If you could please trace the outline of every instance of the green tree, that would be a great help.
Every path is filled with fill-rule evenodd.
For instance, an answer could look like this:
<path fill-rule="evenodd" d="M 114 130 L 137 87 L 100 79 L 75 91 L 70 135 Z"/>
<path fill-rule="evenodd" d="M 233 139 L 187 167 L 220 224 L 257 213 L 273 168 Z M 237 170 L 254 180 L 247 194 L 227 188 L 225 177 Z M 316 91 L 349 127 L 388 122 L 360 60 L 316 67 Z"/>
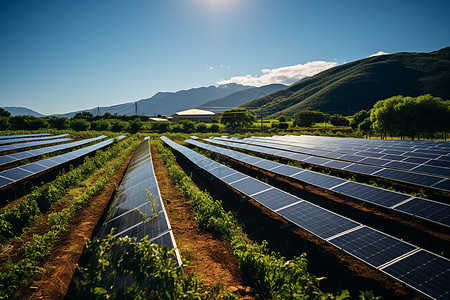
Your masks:
<path fill-rule="evenodd" d="M 78 131 L 86 131 L 90 129 L 90 124 L 87 120 L 83 119 L 74 119 L 70 121 L 70 126 L 73 130 Z"/>
<path fill-rule="evenodd" d="M 79 112 L 75 114 L 72 118 L 73 119 L 89 119 L 94 117 L 92 113 L 85 111 L 81 112 Z"/>
<path fill-rule="evenodd" d="M 43 118 L 37 118 L 35 117 L 30 119 L 28 125 L 28 129 L 33 130 L 41 129 L 50 127 L 49 126 L 49 123 Z"/>
<path fill-rule="evenodd" d="M 354 114 L 353 118 L 350 122 L 350 125 L 353 131 L 357 129 L 359 124 L 363 122 L 366 118 L 370 117 L 370 112 L 369 112 L 365 110 L 362 110 Z"/>
<path fill-rule="evenodd" d="M 179 123 L 180 129 L 182 132 L 191 133 L 195 131 L 196 129 L 196 123 L 190 120 L 181 120 Z"/>
<path fill-rule="evenodd" d="M 11 126 L 11 129 L 16 130 L 24 130 L 28 129 L 29 124 L 29 120 L 27 116 L 23 116 L 19 115 L 18 116 L 14 116 L 9 118 L 9 122 Z"/>
<path fill-rule="evenodd" d="M 8 117 L 0 117 L 0 130 L 5 130 L 9 129 L 10 126 L 9 119 Z"/>
<path fill-rule="evenodd" d="M 91 128 L 92 130 L 101 131 L 109 131 L 111 128 L 111 123 L 106 120 L 99 120 L 91 122 Z"/>
<path fill-rule="evenodd" d="M 324 114 L 323 113 L 318 111 L 313 111 L 306 110 L 298 112 L 294 116 L 294 126 L 307 127 L 309 127 L 316 123 L 323 122 L 324 118 Z"/>
<path fill-rule="evenodd" d="M 0 108 L 0 117 L 9 117 L 11 116 L 10 112 L 7 111 L 2 108 Z"/>
<path fill-rule="evenodd" d="M 231 109 L 224 112 L 221 117 L 220 122 L 228 128 L 237 129 L 247 128 L 252 126 L 255 121 L 256 123 L 256 117 L 254 113 L 242 108 L 234 108 L 236 109 Z"/>
<path fill-rule="evenodd" d="M 129 131 L 132 133 L 137 133 L 142 128 L 143 124 L 143 123 L 140 118 L 137 118 L 129 122 Z"/>
<path fill-rule="evenodd" d="M 440 98 L 429 95 L 420 96 L 416 98 L 410 97 L 405 97 L 400 95 L 376 102 L 371 112 L 370 119 L 373 123 L 373 128 L 380 133 L 401 136 L 409 136 L 413 139 L 420 133 L 432 134 L 437 132 L 450 130 L 450 101 L 444 101 Z"/>
<path fill-rule="evenodd" d="M 69 127 L 69 119 L 64 117 L 52 117 L 47 119 L 48 123 L 49 123 L 51 128 L 57 129 L 62 130 L 60 129 L 65 129 Z"/>
<path fill-rule="evenodd" d="M 111 130 L 114 132 L 121 132 L 127 129 L 129 125 L 129 123 L 125 121 L 116 119 L 112 119 L 110 120 L 111 126 Z"/>
<path fill-rule="evenodd" d="M 330 123 L 334 126 L 348 126 L 349 124 L 349 122 L 347 118 L 343 116 L 338 114 L 333 114 L 330 119 Z"/>

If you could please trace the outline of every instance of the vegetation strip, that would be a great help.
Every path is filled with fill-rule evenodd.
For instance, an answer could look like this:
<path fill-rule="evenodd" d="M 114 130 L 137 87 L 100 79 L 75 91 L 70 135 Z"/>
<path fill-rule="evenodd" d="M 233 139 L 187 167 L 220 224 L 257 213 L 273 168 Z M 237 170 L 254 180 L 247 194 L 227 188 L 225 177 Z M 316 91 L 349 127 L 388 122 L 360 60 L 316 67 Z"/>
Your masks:
<path fill-rule="evenodd" d="M 105 185 L 127 158 L 136 145 L 135 141 L 124 141 L 103 152 L 99 157 L 98 165 L 92 164 L 88 170 L 92 172 L 99 168 L 112 158 L 117 157 L 113 163 L 107 167 L 100 177 L 80 195 L 72 200 L 69 206 L 62 211 L 53 213 L 49 215 L 47 222 L 50 227 L 49 231 L 41 235 L 34 235 L 29 242 L 25 244 L 23 258 L 19 261 L 15 263 L 10 260 L 3 265 L 0 270 L 0 298 L 7 298 L 14 297 L 22 279 L 42 271 L 39 265 L 42 260 L 49 252 L 58 240 L 60 236 L 66 232 L 70 223 L 76 214 L 92 196 L 100 190 Z M 100 160 L 101 157 L 108 157 L 104 160 Z M 82 183 L 78 179 L 77 184 Z"/>
<path fill-rule="evenodd" d="M 192 181 L 175 163 L 176 159 L 172 152 L 161 144 L 157 142 L 157 147 L 165 164 L 169 174 L 180 188 L 186 198 L 191 200 L 197 214 L 196 219 L 200 226 L 229 242 L 233 249 L 235 256 L 239 259 L 241 269 L 247 277 L 253 281 L 273 299 L 285 299 L 293 296 L 299 298 L 303 297 L 341 299 L 350 298 L 349 294 L 346 290 L 333 295 L 322 292 L 319 287 L 320 280 L 307 272 L 307 266 L 306 253 L 291 260 L 287 260 L 276 253 L 270 253 L 266 243 L 258 244 L 249 240 L 232 214 L 224 210 L 219 200 L 214 200 L 207 192 L 201 191 L 194 185 Z M 369 292 L 361 293 L 360 298 L 373 298 L 373 294 Z"/>

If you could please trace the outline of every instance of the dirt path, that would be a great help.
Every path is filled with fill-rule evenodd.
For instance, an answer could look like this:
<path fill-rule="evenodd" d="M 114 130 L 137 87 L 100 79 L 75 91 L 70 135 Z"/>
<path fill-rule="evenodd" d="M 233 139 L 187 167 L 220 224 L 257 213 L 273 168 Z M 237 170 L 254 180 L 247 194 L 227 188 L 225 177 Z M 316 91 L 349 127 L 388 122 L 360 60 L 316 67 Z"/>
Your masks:
<path fill-rule="evenodd" d="M 202 277 L 205 284 L 210 286 L 214 284 L 220 283 L 224 285 L 226 289 L 233 292 L 237 291 L 241 299 L 255 299 L 251 294 L 252 288 L 246 287 L 236 259 L 231 248 L 227 243 L 215 238 L 210 234 L 200 229 L 198 224 L 194 219 L 195 215 L 192 206 L 189 201 L 185 198 L 169 176 L 157 151 L 152 146 L 153 163 L 160 190 L 172 228 L 179 251 L 184 262 L 189 261 L 190 265 L 184 269 L 187 274 L 198 275 Z"/>

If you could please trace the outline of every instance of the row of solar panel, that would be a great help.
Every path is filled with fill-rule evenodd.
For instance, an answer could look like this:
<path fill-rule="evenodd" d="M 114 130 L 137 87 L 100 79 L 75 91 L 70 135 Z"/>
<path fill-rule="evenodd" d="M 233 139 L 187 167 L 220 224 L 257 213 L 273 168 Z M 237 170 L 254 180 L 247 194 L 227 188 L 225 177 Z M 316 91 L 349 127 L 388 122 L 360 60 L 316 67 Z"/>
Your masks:
<path fill-rule="evenodd" d="M 234 159 L 239 161 L 279 175 L 285 176 L 311 185 L 335 192 L 342 195 L 387 208 L 393 209 L 402 213 L 410 214 L 429 221 L 450 227 L 450 206 L 442 203 L 388 190 L 351 181 L 312 171 L 306 170 L 257 157 L 232 150 L 214 146 L 192 140 L 185 141 L 196 146 Z"/>
<path fill-rule="evenodd" d="M 420 292 L 432 298 L 440 299 L 447 298 L 450 292 L 446 283 L 450 282 L 450 261 L 442 257 L 388 235 L 322 208 L 255 179 L 207 158 L 162 136 L 164 142 L 190 160 L 196 165 L 230 186 L 275 212 L 284 218 L 379 270 L 410 286 Z"/>
<path fill-rule="evenodd" d="M 16 144 L 6 145 L 0 146 L 0 153 L 7 151 L 16 150 L 20 150 L 25 149 L 31 147 L 47 145 L 60 143 L 74 140 L 71 138 L 59 138 L 61 139 L 56 139 L 39 141 L 31 142 Z"/>
<path fill-rule="evenodd" d="M 23 160 L 51 153 L 80 146 L 99 140 L 106 138 L 105 134 L 101 136 L 69 143 L 52 146 L 47 147 L 43 148 L 39 148 L 26 151 L 18 152 L 7 155 L 0 156 L 0 166 L 2 166 L 13 162 L 17 162 Z"/>
<path fill-rule="evenodd" d="M 57 156 L 42 160 L 41 160 L 14 168 L 8 169 L 0 172 L 0 190 L 8 186 L 13 184 L 44 172 L 59 165 L 64 164 L 71 161 L 86 155 L 97 150 L 107 146 L 113 143 L 115 139 L 108 139 L 108 140 L 83 148 L 70 152 Z M 119 140 L 124 138 L 126 136 L 120 136 L 116 138 Z"/>
<path fill-rule="evenodd" d="M 60 134 L 62 135 L 51 136 L 33 137 L 27 137 L 23 138 L 11 139 L 0 140 L 0 145 L 4 145 L 8 144 L 26 142 L 40 140 L 47 140 L 61 138 L 68 136 L 70 135 L 68 134 Z"/>
<path fill-rule="evenodd" d="M 378 157 L 369 157 L 357 154 L 361 152 L 353 154 L 344 154 L 331 151 L 312 149 L 302 147 L 295 143 L 280 142 L 276 140 L 255 138 L 253 139 L 245 139 L 241 140 L 233 139 L 234 141 L 285 150 L 294 152 L 304 154 L 335 160 L 374 166 L 385 168 L 400 169 L 410 172 L 425 173 L 450 178 L 450 161 L 415 158 L 410 157 L 405 160 L 399 161 L 387 158 L 388 157 L 392 157 L 394 155 L 385 155 Z"/>
<path fill-rule="evenodd" d="M 101 239 L 110 233 L 112 228 L 115 228 L 114 236 L 126 236 L 135 237 L 139 240 L 147 236 L 150 241 L 169 248 L 176 248 L 176 245 L 171 228 L 160 193 L 156 177 L 154 172 L 150 150 L 149 140 L 144 140 L 137 148 L 124 176 L 121 184 L 113 201 L 107 216 L 98 234 Z M 176 261 L 181 266 L 181 260 L 178 250 L 176 250 Z"/>
<path fill-rule="evenodd" d="M 397 150 L 391 147 L 385 147 L 381 146 L 375 147 L 362 146 L 360 143 L 353 145 L 349 145 L 345 144 L 341 146 L 338 143 L 333 145 L 332 140 L 324 145 L 321 143 L 315 144 L 309 143 L 304 143 L 302 137 L 298 138 L 274 136 L 269 138 L 253 137 L 249 139 L 257 139 L 263 141 L 274 142 L 297 146 L 313 150 L 331 151 L 332 152 L 347 154 L 351 154 L 360 156 L 378 158 L 398 161 L 441 166 L 449 167 L 450 155 L 450 148 L 415 149 L 410 153 L 404 150 Z"/>
<path fill-rule="evenodd" d="M 309 148 L 328 150 L 344 153 L 354 154 L 358 152 L 366 152 L 367 156 L 372 155 L 392 155 L 395 159 L 399 160 L 410 157 L 414 157 L 424 159 L 441 159 L 448 160 L 450 151 L 450 142 L 442 142 L 433 146 L 400 146 L 382 142 L 375 144 L 364 141 L 368 140 L 358 139 L 330 138 L 323 139 L 322 137 L 308 136 L 274 136 L 268 139 L 291 143 L 297 143 Z"/>
<path fill-rule="evenodd" d="M 450 149 L 450 143 L 447 141 L 437 141 L 415 140 L 391 140 L 369 139 L 365 139 L 351 138 L 353 139 L 331 137 L 321 136 L 316 136 L 304 135 L 300 136 L 292 135 L 282 136 L 282 139 L 295 140 L 300 140 L 305 143 L 312 144 L 318 144 L 325 145 L 329 144 L 338 145 L 367 146 L 365 147 L 380 147 L 384 149 L 389 148 L 393 149 L 397 148 L 402 150 L 409 149 L 412 151 L 419 149 Z"/>
<path fill-rule="evenodd" d="M 7 139 L 11 139 L 27 137 L 31 137 L 48 136 L 52 134 L 48 133 L 43 133 L 41 134 L 28 134 L 16 135 L 12 135 L 0 136 L 0 140 Z"/>
<path fill-rule="evenodd" d="M 323 158 L 297 153 L 291 151 L 281 150 L 256 145 L 257 142 L 250 144 L 250 142 L 245 143 L 240 143 L 235 140 L 232 142 L 228 142 L 216 139 L 209 139 L 208 142 L 241 149 L 244 149 L 269 155 L 281 157 L 288 159 L 338 170 L 353 173 L 367 175 L 374 177 L 416 185 L 439 190 L 450 191 L 450 180 L 445 178 L 429 175 L 409 172 L 402 170 L 396 170 L 387 168 L 383 168 L 355 163 L 346 162 Z"/>

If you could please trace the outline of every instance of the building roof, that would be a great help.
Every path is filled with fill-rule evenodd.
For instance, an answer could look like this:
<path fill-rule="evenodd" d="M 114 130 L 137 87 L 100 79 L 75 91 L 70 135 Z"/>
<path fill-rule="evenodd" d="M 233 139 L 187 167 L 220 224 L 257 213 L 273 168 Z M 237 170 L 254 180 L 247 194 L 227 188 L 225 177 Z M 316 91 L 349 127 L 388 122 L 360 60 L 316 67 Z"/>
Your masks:
<path fill-rule="evenodd" d="M 175 116 L 176 115 L 203 115 L 207 116 L 209 115 L 214 116 L 215 114 L 214 112 L 200 109 L 189 109 L 184 111 L 176 112 Z"/>

